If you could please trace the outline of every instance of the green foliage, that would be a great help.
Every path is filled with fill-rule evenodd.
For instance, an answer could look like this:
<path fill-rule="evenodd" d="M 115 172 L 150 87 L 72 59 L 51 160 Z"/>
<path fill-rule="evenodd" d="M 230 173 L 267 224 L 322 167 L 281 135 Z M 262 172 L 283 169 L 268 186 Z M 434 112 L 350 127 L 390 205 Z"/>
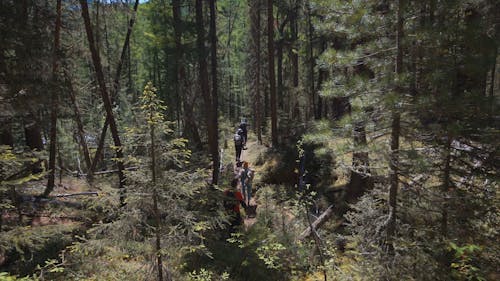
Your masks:
<path fill-rule="evenodd" d="M 58 253 L 71 243 L 73 234 L 77 233 L 80 229 L 80 225 L 76 224 L 68 224 L 66 225 L 51 225 L 35 227 L 18 227 L 12 230 L 0 233 L 0 251 L 5 255 L 6 259 L 11 261 L 8 270 L 12 273 L 25 275 L 35 271 L 45 271 L 53 273 L 61 272 L 62 268 L 58 265 L 58 261 L 52 259 L 58 255 Z"/>
<path fill-rule="evenodd" d="M 477 267 L 473 261 L 474 257 L 478 255 L 478 254 L 482 249 L 480 246 L 472 244 L 465 245 L 461 247 L 450 241 L 449 247 L 454 253 L 454 262 L 451 263 L 452 273 L 454 277 L 458 280 L 467 280 L 482 281 L 487 280 L 483 276 L 481 269 Z"/>

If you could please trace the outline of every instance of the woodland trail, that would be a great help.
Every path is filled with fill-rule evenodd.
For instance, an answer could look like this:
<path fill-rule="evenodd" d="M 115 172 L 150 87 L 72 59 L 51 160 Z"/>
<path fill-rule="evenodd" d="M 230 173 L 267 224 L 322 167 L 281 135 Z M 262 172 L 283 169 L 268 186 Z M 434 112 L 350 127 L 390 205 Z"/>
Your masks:
<path fill-rule="evenodd" d="M 260 145 L 255 141 L 247 142 L 247 150 L 242 150 L 241 157 L 241 161 L 246 161 L 250 163 L 250 168 L 255 170 L 255 166 L 251 166 L 253 161 L 254 163 L 258 153 L 257 145 L 258 147 Z M 246 231 L 257 221 L 256 214 L 258 207 L 257 201 L 255 199 L 255 188 L 256 180 L 254 179 L 252 190 L 252 197 L 250 201 L 250 206 L 255 206 L 255 212 L 254 216 L 250 217 L 247 215 L 245 215 L 244 220 L 244 224 Z M 233 168 L 235 177 L 237 177 L 242 169 L 241 167 L 237 167 L 235 162 Z M 242 190 L 241 181 L 238 181 L 238 190 L 243 193 Z"/>

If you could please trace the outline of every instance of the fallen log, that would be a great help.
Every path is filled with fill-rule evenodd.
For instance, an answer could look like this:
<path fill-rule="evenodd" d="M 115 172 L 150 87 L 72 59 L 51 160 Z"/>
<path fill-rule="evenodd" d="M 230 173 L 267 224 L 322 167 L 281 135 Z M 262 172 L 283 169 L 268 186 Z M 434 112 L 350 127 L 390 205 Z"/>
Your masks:
<path fill-rule="evenodd" d="M 80 196 L 84 196 L 93 195 L 98 196 L 98 192 L 80 192 L 78 193 L 74 193 L 58 194 L 54 196 L 57 197 L 67 197 Z"/>
<path fill-rule="evenodd" d="M 315 231 L 321 227 L 333 214 L 333 205 L 331 205 L 312 223 L 312 227 Z M 311 227 L 309 227 L 301 233 L 298 238 L 299 240 L 303 240 L 308 237 L 312 234 L 312 230 Z"/>

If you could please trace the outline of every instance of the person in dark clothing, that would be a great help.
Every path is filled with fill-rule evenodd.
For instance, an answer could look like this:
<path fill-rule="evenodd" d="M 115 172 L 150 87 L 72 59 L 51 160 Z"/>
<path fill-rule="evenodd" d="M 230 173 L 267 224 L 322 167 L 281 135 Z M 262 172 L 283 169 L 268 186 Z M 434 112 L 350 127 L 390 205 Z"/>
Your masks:
<path fill-rule="evenodd" d="M 242 119 L 244 120 L 240 123 L 239 127 L 242 131 L 243 143 L 243 149 L 246 150 L 247 136 L 247 126 L 246 119 Z"/>
<path fill-rule="evenodd" d="M 243 147 L 243 135 L 242 137 L 243 132 L 239 127 L 235 135 L 234 136 L 234 140 L 236 155 L 236 163 L 240 163 L 241 152 Z"/>
<path fill-rule="evenodd" d="M 244 201 L 241 192 L 237 190 L 238 179 L 233 179 L 231 183 L 231 188 L 224 191 L 225 198 L 224 199 L 224 207 L 226 211 L 230 217 L 229 221 L 230 225 L 230 232 L 234 232 L 238 226 L 240 226 L 243 222 L 240 212 L 240 204 L 244 209 L 248 208 Z"/>

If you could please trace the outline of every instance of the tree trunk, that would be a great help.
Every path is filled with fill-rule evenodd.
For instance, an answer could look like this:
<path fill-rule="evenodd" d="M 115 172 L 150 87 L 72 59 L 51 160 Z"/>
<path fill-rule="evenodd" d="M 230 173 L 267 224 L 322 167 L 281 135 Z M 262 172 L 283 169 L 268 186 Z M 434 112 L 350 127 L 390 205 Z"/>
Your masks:
<path fill-rule="evenodd" d="M 213 165 L 212 184 L 217 185 L 218 183 L 220 160 L 218 140 L 218 91 L 217 68 L 217 41 L 216 18 L 216 13 L 215 4 L 216 0 L 209 0 L 210 10 L 210 30 L 211 52 L 211 63 L 212 85 L 212 93 L 211 97 L 212 101 L 212 119 L 211 124 L 213 127 L 213 133 L 211 145 L 211 150 Z"/>
<path fill-rule="evenodd" d="M 203 0 L 196 0 L 196 19 L 197 41 L 198 54 L 200 89 L 205 104 L 206 116 L 206 121 L 208 138 L 209 152 L 212 158 L 212 167 L 214 168 L 212 176 L 212 181 L 216 178 L 215 173 L 219 169 L 214 167 L 218 159 L 218 152 L 214 153 L 214 148 L 216 145 L 214 142 L 217 134 L 214 130 L 217 128 L 213 123 L 215 113 L 214 111 L 212 98 L 210 93 L 208 75 L 208 67 L 206 59 L 207 53 L 205 45 L 205 38 L 204 36 L 205 32 L 203 20 Z"/>
<path fill-rule="evenodd" d="M 347 186 L 345 201 L 350 204 L 355 203 L 358 198 L 363 195 L 365 191 L 371 189 L 372 183 L 370 176 L 368 152 L 363 151 L 366 147 L 367 143 L 365 127 L 365 120 L 355 122 L 353 132 L 354 151 L 352 158 L 352 169 L 350 177 L 350 181 Z"/>
<path fill-rule="evenodd" d="M 92 163 L 90 158 L 90 154 L 88 148 L 85 138 L 85 133 L 82 120 L 81 121 L 81 116 L 79 108 L 77 103 L 75 94 L 73 86 L 71 79 L 66 72 L 66 79 L 69 89 L 69 95 L 73 108 L 75 116 L 75 120 L 77 125 L 77 130 L 80 143 L 82 148 L 87 169 L 87 176 L 90 182 L 94 179 L 91 172 Z"/>
<path fill-rule="evenodd" d="M 155 127 L 153 119 L 153 112 L 149 112 L 150 129 L 151 147 L 151 167 L 153 194 L 153 208 L 155 219 L 155 225 L 156 223 L 155 232 L 155 236 L 156 240 L 155 247 L 155 252 L 157 260 L 158 274 L 158 281 L 163 281 L 163 267 L 161 249 L 161 217 L 158 205 L 158 197 L 156 183 L 156 159 Z"/>
<path fill-rule="evenodd" d="M 183 82 L 180 79 L 180 65 L 183 54 L 181 39 L 182 33 L 181 11 L 180 0 L 172 0 L 172 6 L 173 22 L 175 45 L 175 52 L 176 54 L 174 58 L 174 78 L 173 80 L 174 84 L 174 88 L 176 103 L 176 115 L 177 119 L 178 129 L 180 132 L 180 122 L 181 100 L 180 90 Z"/>
<path fill-rule="evenodd" d="M 260 75 L 261 77 L 260 69 L 261 65 L 260 54 L 261 53 L 260 46 L 260 12 L 261 4 L 260 0 L 248 0 L 250 8 L 250 32 L 251 36 L 250 43 L 251 65 L 251 88 L 253 100 L 254 125 L 259 144 L 262 144 L 262 134 L 261 130 L 262 126 L 261 113 L 261 108 Z"/>
<path fill-rule="evenodd" d="M 111 104 L 113 104 L 118 96 L 120 85 L 119 83 L 120 81 L 122 67 L 127 53 L 127 49 L 129 49 L 129 44 L 130 38 L 135 20 L 136 13 L 138 8 L 139 0 L 136 0 L 133 9 L 133 14 L 129 21 L 127 32 L 118 63 L 113 83 L 113 92 L 111 92 Z M 91 178 L 95 171 L 101 155 L 104 146 L 107 129 L 109 125 L 109 116 L 107 116 L 103 126 L 94 158 L 92 162 L 91 168 L 88 173 Z"/>
<path fill-rule="evenodd" d="M 53 86 L 51 96 L 51 121 L 50 138 L 49 161 L 49 171 L 47 185 L 44 191 L 43 196 L 45 197 L 49 195 L 54 188 L 55 180 L 55 173 L 57 141 L 57 126 L 58 104 L 58 94 L 59 89 L 58 80 L 58 63 L 60 38 L 61 22 L 61 0 L 57 0 L 56 9 L 56 16 L 54 36 L 53 62 L 52 67 L 52 82 Z"/>
<path fill-rule="evenodd" d="M 118 130 L 113 114 L 111 101 L 106 85 L 103 71 L 99 54 L 95 46 L 94 38 L 90 20 L 87 1 L 85 0 L 80 0 L 80 4 L 82 9 L 82 16 L 84 20 L 87 37 L 92 58 L 101 95 L 107 115 L 107 119 L 110 127 L 114 144 L 116 148 L 117 165 L 118 169 L 120 194 L 120 203 L 123 207 L 125 203 L 125 176 L 123 172 L 124 168 L 123 161 L 123 155 L 121 141 L 119 137 Z"/>
<path fill-rule="evenodd" d="M 290 57 L 292 64 L 292 69 L 293 75 L 292 84 L 295 89 L 299 86 L 299 60 L 298 51 L 294 50 L 294 46 L 297 42 L 298 38 L 298 22 L 297 18 L 298 18 L 299 5 L 300 4 L 296 3 L 292 13 L 291 14 L 290 24 L 291 28 L 291 42 Z"/>
<path fill-rule="evenodd" d="M 389 220 L 387 226 L 387 236 L 386 243 L 389 254 L 394 254 L 393 238 L 396 230 L 397 198 L 398 187 L 399 181 L 398 177 L 399 155 L 400 118 L 400 114 L 395 104 L 392 113 L 392 122 L 391 126 L 392 130 L 391 137 L 390 164 L 389 162 L 390 172 L 389 179 L 390 183 L 389 198 Z M 403 60 L 403 51 L 401 43 L 403 34 L 403 20 L 402 13 L 404 0 L 398 0 L 397 21 L 397 30 L 396 43 L 397 53 L 395 71 L 397 76 L 402 74 Z M 397 91 L 400 92 L 399 86 Z"/>
<path fill-rule="evenodd" d="M 274 25 L 273 4 L 273 0 L 267 0 L 267 10 L 268 48 L 268 67 L 269 75 L 270 97 L 271 119 L 271 130 L 272 146 L 277 148 L 278 144 L 277 119 L 276 96 L 276 84 L 274 64 Z"/>
<path fill-rule="evenodd" d="M 172 0 L 172 8 L 174 24 L 174 33 L 176 49 L 176 53 L 174 65 L 175 65 L 176 76 L 174 88 L 179 98 L 181 92 L 186 93 L 183 96 L 182 106 L 183 104 L 184 126 L 184 136 L 192 141 L 195 148 L 200 149 L 202 148 L 202 143 L 198 131 L 197 126 L 194 120 L 193 109 L 194 103 L 190 100 L 190 96 L 188 93 L 188 82 L 186 79 L 186 71 L 184 66 L 181 62 L 183 55 L 182 36 L 183 28 L 182 30 L 181 9 L 181 5 L 180 0 Z"/>
<path fill-rule="evenodd" d="M 307 31 L 308 41 L 308 46 L 309 68 L 309 84 L 310 90 L 309 88 L 310 94 L 309 98 L 310 100 L 310 107 L 306 112 L 312 112 L 308 114 L 312 116 L 316 119 L 319 119 L 317 112 L 316 97 L 314 81 L 314 73 L 315 63 L 313 45 L 313 27 L 311 17 L 311 12 L 310 1 L 306 1 L 308 33 Z"/>

